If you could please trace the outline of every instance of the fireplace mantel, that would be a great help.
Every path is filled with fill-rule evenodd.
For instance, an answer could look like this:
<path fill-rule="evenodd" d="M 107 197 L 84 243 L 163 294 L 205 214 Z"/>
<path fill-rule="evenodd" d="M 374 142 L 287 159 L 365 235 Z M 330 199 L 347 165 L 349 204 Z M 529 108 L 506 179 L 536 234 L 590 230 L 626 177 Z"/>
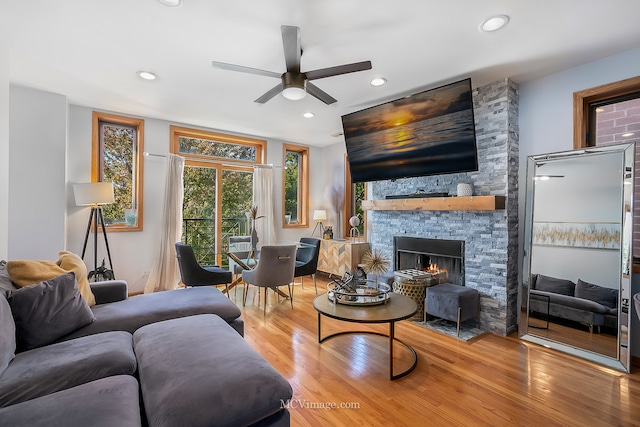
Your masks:
<path fill-rule="evenodd" d="M 432 210 L 430 211 L 442 210 L 492 211 L 505 209 L 506 196 L 471 196 L 467 197 L 444 197 L 422 198 L 392 199 L 362 200 L 362 210 L 398 211 L 417 210 Z"/>

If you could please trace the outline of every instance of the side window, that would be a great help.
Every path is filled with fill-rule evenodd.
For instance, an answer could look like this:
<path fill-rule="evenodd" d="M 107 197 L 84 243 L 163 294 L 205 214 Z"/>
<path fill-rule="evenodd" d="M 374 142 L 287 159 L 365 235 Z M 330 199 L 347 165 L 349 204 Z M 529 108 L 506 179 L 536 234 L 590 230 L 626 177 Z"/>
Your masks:
<path fill-rule="evenodd" d="M 143 227 L 143 160 L 144 120 L 140 119 L 98 112 L 93 112 L 92 125 L 92 182 L 112 182 L 114 187 L 115 203 L 103 207 L 103 214 L 108 231 L 141 231 Z"/>
<path fill-rule="evenodd" d="M 345 237 L 350 237 L 352 225 L 349 223 L 350 217 L 357 216 L 359 220 L 359 225 L 355 227 L 357 231 L 357 235 L 361 237 L 364 242 L 366 234 L 365 212 L 362 208 L 362 201 L 366 199 L 366 184 L 363 182 L 353 183 L 351 176 L 348 159 L 345 153 L 344 163 L 345 165 L 345 192 L 344 215 L 343 214 L 344 222 Z"/>
<path fill-rule="evenodd" d="M 285 144 L 284 149 L 283 205 L 283 218 L 282 220 L 283 228 L 304 227 L 308 227 L 308 202 L 309 170 L 308 163 L 309 151 L 307 147 Z"/>
<path fill-rule="evenodd" d="M 640 77 L 624 80 L 574 93 L 574 148 L 580 148 L 610 145 L 624 143 L 635 143 L 636 148 L 634 200 L 640 193 Z M 640 204 L 634 204 L 633 212 L 634 220 L 633 254 L 635 259 L 640 253 Z M 636 261 L 635 271 L 640 273 L 640 264 Z"/>

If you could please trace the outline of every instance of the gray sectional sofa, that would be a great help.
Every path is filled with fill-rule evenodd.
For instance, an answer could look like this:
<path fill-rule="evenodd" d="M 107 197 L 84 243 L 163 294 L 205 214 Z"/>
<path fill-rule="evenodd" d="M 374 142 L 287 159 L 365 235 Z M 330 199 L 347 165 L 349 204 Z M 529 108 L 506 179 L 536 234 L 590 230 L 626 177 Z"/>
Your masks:
<path fill-rule="evenodd" d="M 238 307 L 218 290 L 211 287 L 189 288 L 127 298 L 126 282 L 114 281 L 91 284 L 97 304 L 89 308 L 73 285 L 73 273 L 52 280 L 56 286 L 38 284 L 17 290 L 8 281 L 0 263 L 0 426 L 120 426 L 210 426 L 217 425 L 240 426 L 289 426 L 289 414 L 283 404 L 292 397 L 292 389 L 288 382 L 243 339 L 243 324 Z M 29 319 L 38 322 L 39 313 L 50 310 L 41 306 L 31 307 L 26 316 L 20 314 L 24 297 L 28 292 L 45 297 L 52 293 L 54 302 L 66 301 L 64 309 L 48 315 L 55 319 L 30 331 Z M 57 337 L 75 317 L 83 319 L 86 324 Z M 52 335 L 42 334 L 47 329 L 56 330 Z"/>
<path fill-rule="evenodd" d="M 605 287 L 585 282 L 580 279 L 575 283 L 570 280 L 552 277 L 539 274 L 533 274 L 532 279 L 529 302 L 529 311 L 543 317 L 549 316 L 581 323 L 587 326 L 592 333 L 594 326 L 598 329 L 602 326 L 617 329 L 618 295 L 618 290 Z"/>

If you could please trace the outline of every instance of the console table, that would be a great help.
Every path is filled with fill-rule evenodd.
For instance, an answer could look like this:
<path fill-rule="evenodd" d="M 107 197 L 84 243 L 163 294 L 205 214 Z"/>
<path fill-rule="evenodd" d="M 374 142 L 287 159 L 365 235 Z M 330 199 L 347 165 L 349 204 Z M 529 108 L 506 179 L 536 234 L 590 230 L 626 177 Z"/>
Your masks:
<path fill-rule="evenodd" d="M 321 243 L 317 269 L 324 272 L 341 277 L 346 272 L 353 272 L 361 261 L 363 254 L 370 250 L 370 245 L 366 242 L 360 242 L 348 240 L 322 240 Z"/>

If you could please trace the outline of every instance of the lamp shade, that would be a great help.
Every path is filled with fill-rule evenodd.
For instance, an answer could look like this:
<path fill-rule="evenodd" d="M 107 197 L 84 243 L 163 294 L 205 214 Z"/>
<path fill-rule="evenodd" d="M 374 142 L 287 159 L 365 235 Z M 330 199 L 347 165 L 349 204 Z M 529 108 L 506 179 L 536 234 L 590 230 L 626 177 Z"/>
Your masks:
<path fill-rule="evenodd" d="M 83 206 L 104 205 L 114 203 L 114 193 L 113 184 L 110 182 L 94 182 L 88 183 L 74 184 L 74 192 L 76 204 L 78 206 Z"/>
<path fill-rule="evenodd" d="M 313 220 L 320 221 L 325 220 L 327 219 L 327 215 L 326 210 L 314 210 L 313 219 Z"/>

